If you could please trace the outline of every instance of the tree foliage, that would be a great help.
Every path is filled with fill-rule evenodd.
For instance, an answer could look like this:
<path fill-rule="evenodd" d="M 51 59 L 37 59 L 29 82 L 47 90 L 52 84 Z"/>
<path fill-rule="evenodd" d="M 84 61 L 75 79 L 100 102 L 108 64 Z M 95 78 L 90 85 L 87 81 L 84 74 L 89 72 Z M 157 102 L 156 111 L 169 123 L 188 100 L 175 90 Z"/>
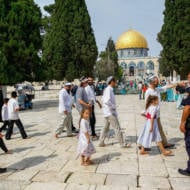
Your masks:
<path fill-rule="evenodd" d="M 163 50 L 161 52 L 161 57 L 159 61 L 160 63 L 160 72 L 166 76 L 168 76 L 172 70 L 175 70 L 179 75 L 180 73 L 181 78 L 186 78 L 187 73 L 190 71 L 190 63 L 189 65 L 190 56 L 189 51 L 190 53 L 190 24 L 189 26 L 190 20 L 190 1 L 188 0 L 165 0 L 164 23 L 160 32 L 158 35 L 158 40 L 161 44 L 163 46 Z"/>
<path fill-rule="evenodd" d="M 50 26 L 44 39 L 43 48 L 43 61 L 46 65 L 47 69 L 47 74 L 49 79 L 54 79 L 61 80 L 66 77 L 68 81 L 69 80 L 73 80 L 74 78 L 78 78 L 82 75 L 92 75 L 93 67 L 96 61 L 97 55 L 97 48 L 93 31 L 91 25 L 91 23 L 87 8 L 84 0 L 56 0 L 55 5 L 50 8 L 46 8 L 51 15 L 50 22 Z"/>
<path fill-rule="evenodd" d="M 117 51 L 116 51 L 114 42 L 111 37 L 110 39 L 109 37 L 105 51 L 102 51 L 100 54 L 100 59 L 101 60 L 97 61 L 96 68 L 95 67 L 96 71 L 95 72 L 98 77 L 100 80 L 104 80 L 109 76 L 114 76 L 119 79 L 122 77 L 122 72 L 121 68 L 119 68 L 118 62 L 118 58 Z"/>
<path fill-rule="evenodd" d="M 40 75 L 39 71 L 40 67 L 40 60 L 37 54 L 39 49 L 41 48 L 41 38 L 39 29 L 41 25 L 41 15 L 40 8 L 35 4 L 33 0 L 0 0 L 0 48 L 1 52 L 8 64 L 6 66 L 3 70 L 7 70 L 8 83 L 13 83 L 20 82 L 26 80 L 30 81 L 35 80 L 40 80 Z"/>

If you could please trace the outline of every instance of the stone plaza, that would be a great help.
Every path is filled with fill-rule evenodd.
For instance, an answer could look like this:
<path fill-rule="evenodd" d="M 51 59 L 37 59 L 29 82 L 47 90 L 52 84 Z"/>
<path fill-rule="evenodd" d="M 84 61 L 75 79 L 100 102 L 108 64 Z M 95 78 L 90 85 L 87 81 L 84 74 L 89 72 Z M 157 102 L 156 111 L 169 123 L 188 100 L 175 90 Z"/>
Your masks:
<path fill-rule="evenodd" d="M 4 154 L 0 149 L 0 167 L 8 167 L 8 172 L 0 175 L 0 190 L 129 190 L 141 189 L 146 190 L 158 189 L 165 190 L 173 189 L 176 190 L 190 190 L 190 178 L 183 176 L 177 173 L 178 168 L 186 168 L 187 156 L 185 150 L 183 134 L 179 130 L 179 125 L 182 111 L 176 109 L 176 103 L 172 102 L 162 102 L 161 111 L 161 118 L 164 129 L 169 141 L 176 144 L 176 148 L 173 151 L 174 156 L 165 157 L 161 155 L 157 146 L 153 142 L 152 147 L 149 155 L 139 155 L 138 146 L 136 142 L 139 134 L 146 120 L 140 114 L 144 107 L 144 100 L 138 100 L 138 95 L 120 95 L 116 96 L 119 119 L 125 138 L 129 140 L 132 144 L 131 148 L 121 149 L 116 139 L 112 137 L 106 139 L 106 147 L 98 147 L 98 141 L 94 141 L 97 153 L 92 156 L 93 165 L 87 166 L 81 166 L 79 157 L 76 152 L 77 144 L 77 137 L 66 137 L 65 132 L 56 140 L 54 136 L 55 130 L 58 124 L 58 90 L 40 91 L 36 93 L 36 99 L 33 101 L 34 105 L 33 109 L 20 112 L 21 119 L 30 138 L 25 140 L 21 138 L 17 128 L 14 128 L 14 132 L 10 141 L 5 141 L 7 148 L 13 150 L 13 154 Z M 101 109 L 96 106 L 96 115 L 97 119 L 96 128 L 98 134 L 104 124 L 104 120 Z M 78 128 L 79 115 L 75 108 L 73 111 L 74 125 Z"/>

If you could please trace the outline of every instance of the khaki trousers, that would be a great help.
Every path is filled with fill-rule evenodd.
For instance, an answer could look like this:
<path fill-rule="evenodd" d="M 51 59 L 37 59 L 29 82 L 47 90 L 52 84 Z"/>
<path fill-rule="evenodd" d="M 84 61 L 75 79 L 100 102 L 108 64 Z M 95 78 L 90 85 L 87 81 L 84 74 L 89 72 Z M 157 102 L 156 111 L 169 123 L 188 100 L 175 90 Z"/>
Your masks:
<path fill-rule="evenodd" d="M 118 141 L 119 141 L 120 145 L 123 145 L 124 142 L 122 133 L 120 125 L 117 117 L 113 115 L 112 115 L 108 117 L 105 117 L 105 125 L 101 132 L 100 139 L 100 144 L 103 144 L 107 134 L 109 132 L 110 124 L 113 128 L 114 129 L 115 129 Z"/>
<path fill-rule="evenodd" d="M 57 133 L 58 135 L 62 133 L 65 127 L 66 127 L 67 132 L 67 136 L 73 135 L 72 134 L 72 114 L 70 113 L 65 114 L 67 115 L 63 114 L 60 114 L 60 122 L 56 131 L 56 135 Z"/>
<path fill-rule="evenodd" d="M 168 144 L 166 136 L 163 130 L 162 124 L 161 123 L 160 118 L 157 118 L 157 121 L 159 130 L 162 140 L 163 146 L 167 145 Z"/>

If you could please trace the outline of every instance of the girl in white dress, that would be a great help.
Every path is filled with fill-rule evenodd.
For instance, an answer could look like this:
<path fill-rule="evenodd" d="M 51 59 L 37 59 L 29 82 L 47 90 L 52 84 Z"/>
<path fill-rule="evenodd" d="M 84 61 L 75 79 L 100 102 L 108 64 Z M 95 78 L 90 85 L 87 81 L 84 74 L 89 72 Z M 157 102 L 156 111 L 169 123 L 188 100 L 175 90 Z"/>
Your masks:
<path fill-rule="evenodd" d="M 158 145 L 163 155 L 168 156 L 166 155 L 171 155 L 172 152 L 168 150 L 165 149 L 163 145 L 158 127 L 157 120 L 158 101 L 158 96 L 155 96 L 149 95 L 146 102 L 146 110 L 143 116 L 147 117 L 146 118 L 146 122 L 144 128 L 141 133 L 138 139 L 137 143 L 141 145 L 140 155 L 141 154 L 148 154 L 148 153 L 146 150 L 145 152 L 145 148 L 150 148 L 152 142 L 156 142 Z"/>
<path fill-rule="evenodd" d="M 90 138 L 91 132 L 89 124 L 90 110 L 88 109 L 84 109 L 81 113 L 81 117 L 79 123 L 80 128 L 79 137 L 78 146 L 77 151 L 81 157 L 81 165 L 85 165 L 86 166 L 92 163 L 90 159 L 91 155 L 96 152 L 93 144 Z"/>

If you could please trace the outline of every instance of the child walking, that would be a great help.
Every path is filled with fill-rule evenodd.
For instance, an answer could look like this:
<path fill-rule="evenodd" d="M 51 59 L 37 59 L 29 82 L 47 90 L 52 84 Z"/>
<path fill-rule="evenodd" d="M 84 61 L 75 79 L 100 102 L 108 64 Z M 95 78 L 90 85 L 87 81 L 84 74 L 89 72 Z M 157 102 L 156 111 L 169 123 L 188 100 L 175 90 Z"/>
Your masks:
<path fill-rule="evenodd" d="M 8 114 L 8 106 L 7 105 L 9 100 L 10 99 L 6 98 L 4 99 L 4 103 L 2 107 L 1 113 L 3 124 L 4 125 L 0 128 L 0 132 L 7 129 L 6 127 L 9 125 Z"/>
<path fill-rule="evenodd" d="M 146 122 L 144 128 L 139 137 L 137 143 L 142 146 L 141 147 L 140 154 L 148 154 L 147 150 L 146 152 L 145 149 L 146 148 L 150 148 L 152 142 L 156 142 L 158 145 L 163 155 L 166 156 L 170 155 L 173 153 L 169 150 L 166 150 L 163 145 L 158 127 L 157 120 L 158 99 L 158 96 L 156 96 L 150 95 L 147 100 L 146 103 L 146 110 L 144 114 L 144 115 L 146 118 Z"/>
<path fill-rule="evenodd" d="M 12 154 L 12 150 L 8 150 L 3 140 L 3 136 L 0 132 L 0 148 L 7 154 Z"/>
<path fill-rule="evenodd" d="M 88 109 L 84 109 L 81 113 L 81 117 L 79 123 L 80 130 L 79 134 L 79 138 L 77 151 L 81 157 L 81 165 L 85 165 L 86 166 L 91 164 L 92 163 L 90 159 L 91 155 L 96 152 L 96 151 L 92 142 L 90 138 L 91 132 L 89 124 L 90 110 Z"/>

